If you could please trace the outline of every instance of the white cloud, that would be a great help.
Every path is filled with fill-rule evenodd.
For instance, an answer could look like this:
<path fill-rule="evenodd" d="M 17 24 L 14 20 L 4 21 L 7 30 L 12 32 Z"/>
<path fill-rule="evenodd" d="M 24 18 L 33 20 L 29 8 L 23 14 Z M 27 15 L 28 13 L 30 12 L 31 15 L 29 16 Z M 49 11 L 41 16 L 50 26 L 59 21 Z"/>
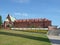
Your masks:
<path fill-rule="evenodd" d="M 28 13 L 14 13 L 14 15 L 21 16 L 27 17 L 28 15 Z"/>
<path fill-rule="evenodd" d="M 31 0 L 13 0 L 13 1 L 21 3 L 27 3 Z"/>

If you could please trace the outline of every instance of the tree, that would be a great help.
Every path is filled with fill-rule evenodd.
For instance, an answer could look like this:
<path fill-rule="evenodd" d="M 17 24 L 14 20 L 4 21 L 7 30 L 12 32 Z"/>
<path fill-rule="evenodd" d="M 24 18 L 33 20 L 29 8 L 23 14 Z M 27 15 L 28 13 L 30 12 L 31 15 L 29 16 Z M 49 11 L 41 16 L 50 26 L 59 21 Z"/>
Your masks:
<path fill-rule="evenodd" d="M 0 27 L 2 24 L 2 17 L 0 15 Z"/>

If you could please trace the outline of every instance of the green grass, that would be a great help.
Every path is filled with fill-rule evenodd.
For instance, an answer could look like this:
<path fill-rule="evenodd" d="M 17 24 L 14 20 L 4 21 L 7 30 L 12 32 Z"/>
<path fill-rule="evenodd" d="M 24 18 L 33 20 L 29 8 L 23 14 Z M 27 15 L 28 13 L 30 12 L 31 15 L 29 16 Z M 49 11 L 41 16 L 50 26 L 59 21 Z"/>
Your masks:
<path fill-rule="evenodd" d="M 43 34 L 30 32 L 22 31 L 9 30 L 0 29 L 0 45 L 51 45 L 49 40 L 46 35 Z"/>
<path fill-rule="evenodd" d="M 19 31 L 30 32 L 34 32 L 32 33 L 36 32 L 34 33 L 40 33 L 47 34 L 48 30 L 17 30 L 15 31 Z"/>

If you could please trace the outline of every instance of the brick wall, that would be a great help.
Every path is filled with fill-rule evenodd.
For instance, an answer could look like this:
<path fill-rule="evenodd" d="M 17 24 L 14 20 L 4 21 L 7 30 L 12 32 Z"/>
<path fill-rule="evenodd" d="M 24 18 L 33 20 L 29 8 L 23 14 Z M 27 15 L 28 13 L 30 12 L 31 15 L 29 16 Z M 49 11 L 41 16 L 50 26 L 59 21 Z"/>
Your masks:
<path fill-rule="evenodd" d="M 49 20 L 41 19 L 43 20 L 39 19 L 38 20 L 36 19 L 25 19 L 27 20 L 23 19 L 25 20 L 16 20 L 14 23 L 14 27 L 19 28 L 25 28 L 29 27 L 33 28 L 31 27 L 40 28 L 49 28 L 47 27 L 51 25 L 51 21 Z"/>

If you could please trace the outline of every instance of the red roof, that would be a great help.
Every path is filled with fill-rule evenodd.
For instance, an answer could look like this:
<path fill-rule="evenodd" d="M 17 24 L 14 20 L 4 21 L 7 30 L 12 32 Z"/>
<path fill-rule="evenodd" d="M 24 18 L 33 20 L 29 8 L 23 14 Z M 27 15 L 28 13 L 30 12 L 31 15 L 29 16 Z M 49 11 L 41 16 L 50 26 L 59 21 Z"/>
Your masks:
<path fill-rule="evenodd" d="M 44 21 L 51 21 L 45 18 L 44 19 L 40 18 L 42 19 L 25 19 L 15 20 L 15 22 L 33 22 Z"/>

